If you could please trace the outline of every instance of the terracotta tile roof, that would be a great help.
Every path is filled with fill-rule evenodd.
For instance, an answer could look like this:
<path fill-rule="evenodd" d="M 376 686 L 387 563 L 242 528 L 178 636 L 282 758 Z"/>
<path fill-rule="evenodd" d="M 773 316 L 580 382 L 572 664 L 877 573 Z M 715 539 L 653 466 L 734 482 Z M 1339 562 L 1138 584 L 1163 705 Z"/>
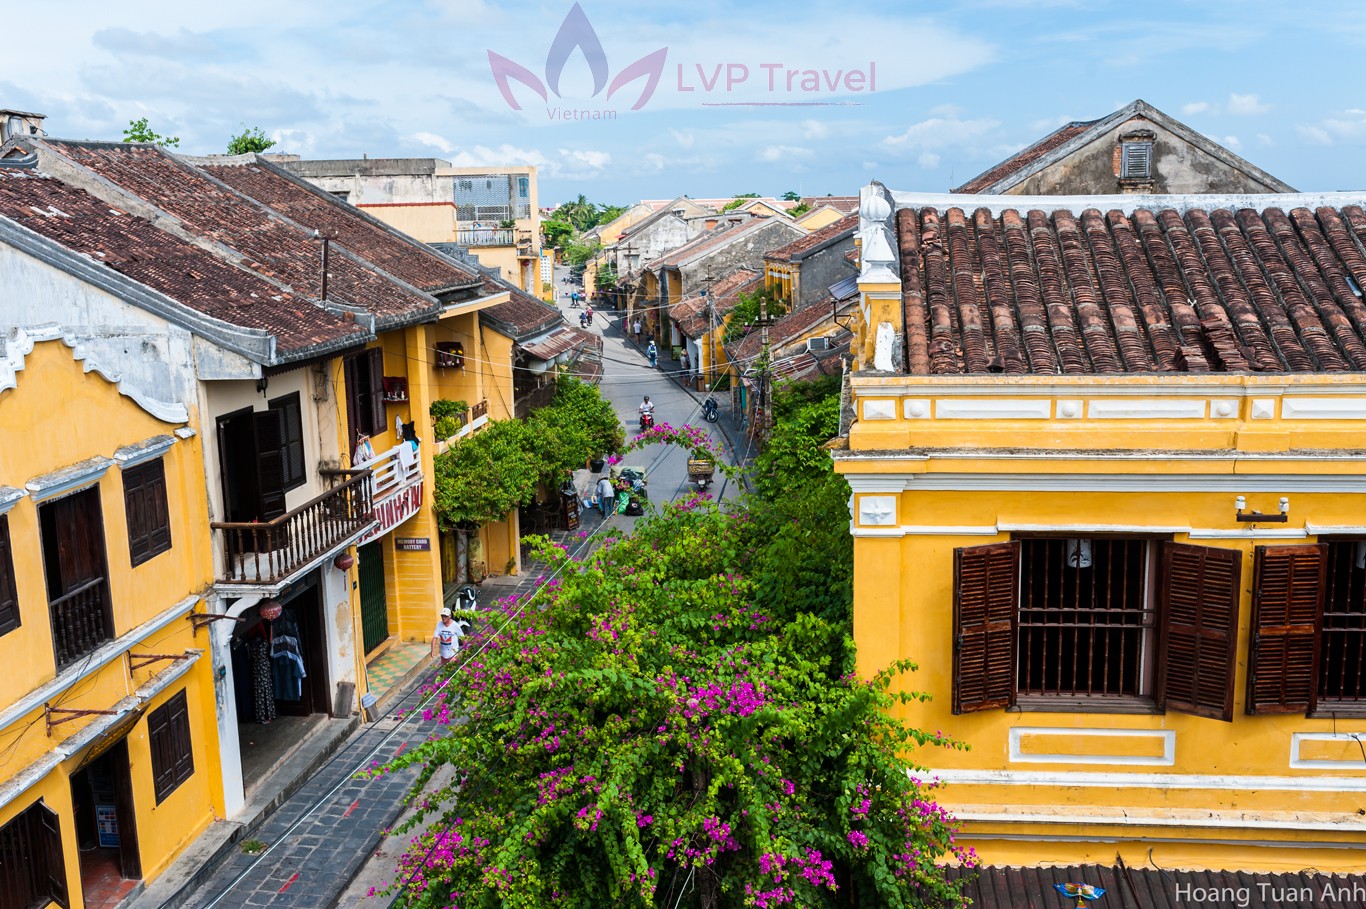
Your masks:
<path fill-rule="evenodd" d="M 246 266 L 303 294 L 320 295 L 320 248 L 310 229 L 291 222 L 252 199 L 224 186 L 201 170 L 156 147 L 143 144 L 73 142 L 47 139 L 43 145 L 181 221 L 190 231 L 243 254 Z M 341 243 L 334 243 L 329 264 L 329 300 L 362 308 L 374 315 L 380 328 L 436 314 L 440 307 L 433 298 L 382 273 Z"/>
<path fill-rule="evenodd" d="M 987 191 L 991 186 L 1015 172 L 1023 169 L 1086 131 L 1105 118 L 1089 121 L 1074 121 L 1063 126 L 953 190 L 956 193 L 979 193 Z"/>
<path fill-rule="evenodd" d="M 233 188 L 303 226 L 335 236 L 336 242 L 394 276 L 428 293 L 436 293 L 458 287 L 476 287 L 480 280 L 472 271 L 465 269 L 325 192 L 272 164 L 244 157 L 225 159 L 224 163 L 200 164 L 200 168 Z"/>
<path fill-rule="evenodd" d="M 1360 294 L 1366 283 L 1366 211 L 1359 205 L 1251 209 L 1204 208 L 1187 196 L 1176 207 L 1102 211 L 979 210 L 908 208 L 897 211 L 908 365 L 911 374 L 1011 373 L 1062 374 L 1178 372 L 1366 372 L 1366 306 Z"/>
<path fill-rule="evenodd" d="M 763 274 L 755 270 L 741 268 L 713 283 L 709 290 L 709 296 L 715 309 L 715 317 L 718 323 L 737 305 L 740 293 L 750 293 L 762 288 L 764 281 Z M 707 299 L 698 294 L 670 307 L 670 317 L 678 323 L 680 332 L 693 340 L 702 337 L 709 331 L 711 318 L 707 311 Z"/>
<path fill-rule="evenodd" d="M 831 304 L 837 302 L 827 295 L 825 299 L 787 314 L 773 322 L 769 328 L 770 346 L 776 348 L 781 347 L 806 334 L 825 322 L 829 322 L 832 329 L 839 326 L 833 321 Z M 751 328 L 741 341 L 726 346 L 728 355 L 734 360 L 749 360 L 758 356 L 761 351 L 762 343 L 761 333 Z M 837 303 L 839 313 L 846 312 L 856 306 L 857 298 L 847 298 Z"/>
<path fill-rule="evenodd" d="M 516 288 L 485 276 L 483 292 L 487 295 L 507 292 L 511 295 L 508 301 L 480 310 L 481 323 L 515 341 L 526 339 L 549 330 L 564 321 L 559 310 Z"/>
<path fill-rule="evenodd" d="M 1366 875 L 1325 874 L 1312 871 L 1285 873 L 1252 873 L 1233 871 L 1195 871 L 1116 866 L 1087 865 L 1083 866 L 1030 868 L 984 866 L 978 869 L 944 868 L 949 880 L 965 880 L 964 892 L 972 906 L 982 909 L 1018 909 L 1022 907 L 1059 907 L 1069 904 L 1055 888 L 1055 884 L 1086 883 L 1106 890 L 1098 905 L 1111 909 L 1186 909 L 1207 900 L 1211 907 L 1239 906 L 1248 909 L 1277 909 L 1298 902 L 1301 895 L 1312 894 L 1302 905 L 1321 907 L 1359 905 L 1366 886 Z"/>
<path fill-rule="evenodd" d="M 309 298 L 292 293 L 202 247 L 183 240 L 66 182 L 33 170 L 0 166 L 0 214 L 24 227 L 168 297 L 191 310 L 232 325 L 269 332 L 276 337 L 277 355 L 283 360 L 324 347 L 344 346 L 350 341 L 361 344 L 370 336 L 363 326 L 326 311 Z"/>
<path fill-rule="evenodd" d="M 854 213 L 858 211 L 859 196 L 849 196 L 802 197 L 800 203 L 808 206 L 814 210 L 826 205 L 846 214 Z"/>
<path fill-rule="evenodd" d="M 801 258 L 806 254 L 852 234 L 858 229 L 858 214 L 849 214 L 837 221 L 766 253 L 765 259 L 776 261 L 790 261 Z"/>
<path fill-rule="evenodd" d="M 720 249 L 758 229 L 777 220 L 786 220 L 755 217 L 738 223 L 724 225 L 703 234 L 691 241 L 648 263 L 649 270 L 656 271 L 669 267 L 678 267 Z"/>

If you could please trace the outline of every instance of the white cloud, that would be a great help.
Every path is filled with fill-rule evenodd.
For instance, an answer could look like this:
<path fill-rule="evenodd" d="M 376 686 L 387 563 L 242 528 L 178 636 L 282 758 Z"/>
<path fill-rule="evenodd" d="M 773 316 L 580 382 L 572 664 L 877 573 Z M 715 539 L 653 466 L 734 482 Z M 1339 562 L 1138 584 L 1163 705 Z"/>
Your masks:
<path fill-rule="evenodd" d="M 669 132 L 675 143 L 678 147 L 685 149 L 690 149 L 694 146 L 696 137 L 692 130 L 680 130 L 669 128 Z"/>
<path fill-rule="evenodd" d="M 1297 126 L 1297 132 L 1305 139 L 1315 144 L 1328 145 L 1332 145 L 1334 140 L 1332 136 L 1323 128 L 1315 126 L 1302 124 Z"/>
<path fill-rule="evenodd" d="M 771 163 L 808 159 L 813 156 L 812 150 L 806 148 L 786 145 L 771 145 L 760 150 L 758 160 Z"/>
<path fill-rule="evenodd" d="M 1236 115 L 1257 115 L 1266 113 L 1271 109 L 1270 105 L 1262 102 L 1257 94 L 1245 94 L 1231 93 L 1227 106 L 1228 113 Z"/>
<path fill-rule="evenodd" d="M 1192 116 L 1211 111 L 1213 106 L 1209 103 L 1204 101 L 1198 101 L 1185 104 L 1181 107 L 1181 112 L 1183 116 Z"/>
<path fill-rule="evenodd" d="M 896 152 L 907 152 L 915 150 L 938 149 L 960 145 L 980 139 L 999 126 L 999 121 L 985 118 L 966 120 L 939 118 L 932 118 L 913 124 L 900 134 L 886 137 L 880 143 L 885 150 Z"/>
<path fill-rule="evenodd" d="M 446 154 L 454 153 L 457 147 L 442 136 L 430 132 L 422 131 L 412 135 L 411 139 L 421 144 L 433 147 Z"/>
<path fill-rule="evenodd" d="M 826 124 L 814 119 L 806 119 L 801 122 L 804 138 L 809 139 L 823 139 L 828 137 L 830 133 L 829 128 Z"/>
<path fill-rule="evenodd" d="M 1241 143 L 1240 139 L 1235 135 L 1230 135 L 1223 138 L 1222 142 L 1227 148 L 1236 149 L 1240 147 Z"/>
<path fill-rule="evenodd" d="M 878 169 L 880 165 L 877 161 L 866 160 L 861 162 L 862 168 L 870 171 Z"/>
<path fill-rule="evenodd" d="M 1344 111 L 1339 115 L 1326 118 L 1315 125 L 1304 124 L 1297 127 L 1297 131 L 1306 139 L 1317 144 L 1330 145 L 1338 141 L 1354 142 L 1366 140 L 1366 109 L 1352 108 Z"/>
<path fill-rule="evenodd" d="M 609 152 L 593 150 L 571 150 L 560 148 L 559 155 L 568 162 L 585 167 L 591 170 L 600 171 L 611 165 L 612 158 Z"/>
<path fill-rule="evenodd" d="M 1256 137 L 1260 145 L 1267 146 L 1271 146 L 1275 144 L 1271 136 L 1265 133 L 1258 133 Z"/>
<path fill-rule="evenodd" d="M 941 159 L 939 155 L 931 152 L 922 152 L 917 159 L 917 163 L 924 169 L 933 169 L 939 166 Z"/>
<path fill-rule="evenodd" d="M 965 112 L 963 108 L 953 104 L 941 104 L 930 109 L 928 112 L 932 117 L 937 117 L 955 119 L 960 117 Z"/>

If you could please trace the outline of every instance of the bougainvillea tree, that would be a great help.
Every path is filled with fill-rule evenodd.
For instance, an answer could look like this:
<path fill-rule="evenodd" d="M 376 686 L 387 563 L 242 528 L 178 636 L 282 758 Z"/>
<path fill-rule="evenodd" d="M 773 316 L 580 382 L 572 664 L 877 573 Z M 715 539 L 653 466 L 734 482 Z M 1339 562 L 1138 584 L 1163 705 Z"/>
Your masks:
<path fill-rule="evenodd" d="M 549 543 L 540 544 L 552 576 L 529 601 L 504 603 L 487 630 L 467 639 L 454 675 L 426 711 L 444 725 L 440 733 L 394 763 L 422 767 L 414 836 L 392 884 L 409 907 L 695 907 L 940 906 L 962 902 L 935 862 L 974 860 L 954 844 L 950 819 L 932 802 L 930 788 L 906 771 L 917 750 L 954 744 L 894 720 L 892 682 L 893 675 L 913 668 L 903 662 L 868 682 L 843 674 L 825 621 L 806 613 L 780 624 L 755 600 L 738 515 L 697 497 L 666 505 L 626 537 L 613 537 L 581 562 Z M 431 788 L 433 774 L 446 765 L 456 770 L 451 786 Z"/>

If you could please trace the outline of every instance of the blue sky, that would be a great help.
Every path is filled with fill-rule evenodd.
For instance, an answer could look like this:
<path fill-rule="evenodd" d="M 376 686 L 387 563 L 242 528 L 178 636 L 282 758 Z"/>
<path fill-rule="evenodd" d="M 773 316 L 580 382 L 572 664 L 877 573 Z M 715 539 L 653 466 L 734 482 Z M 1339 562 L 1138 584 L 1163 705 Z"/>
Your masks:
<path fill-rule="evenodd" d="M 639 111 L 629 109 L 645 82 L 629 83 L 607 102 L 582 52 L 572 52 L 549 99 L 556 108 L 617 111 L 616 120 L 553 120 L 533 90 L 510 82 L 520 112 L 508 107 L 489 69 L 490 49 L 547 81 L 547 56 L 572 2 L 239 0 L 193 5 L 179 0 L 68 0 L 28 6 L 0 61 L 0 105 L 47 113 L 52 135 L 117 139 L 129 119 L 146 116 L 160 133 L 179 135 L 187 153 L 216 153 L 243 124 L 262 127 L 284 150 L 314 157 L 438 156 L 461 164 L 533 163 L 539 166 L 542 204 L 583 194 L 600 201 L 758 193 L 851 194 L 872 178 L 905 190 L 945 191 L 1071 119 L 1095 119 L 1141 97 L 1301 190 L 1366 189 L 1366 2 L 1323 0 L 1286 4 L 1257 0 L 1135 3 L 1098 0 L 971 0 L 967 2 L 841 3 L 580 0 L 605 53 L 609 79 L 650 53 L 668 48 L 658 88 Z M 800 91 L 804 70 L 822 73 L 820 91 Z M 852 92 L 844 77 L 852 70 L 864 73 L 864 90 Z M 788 92 L 785 71 L 799 71 Z M 866 89 L 871 63 L 877 90 Z"/>

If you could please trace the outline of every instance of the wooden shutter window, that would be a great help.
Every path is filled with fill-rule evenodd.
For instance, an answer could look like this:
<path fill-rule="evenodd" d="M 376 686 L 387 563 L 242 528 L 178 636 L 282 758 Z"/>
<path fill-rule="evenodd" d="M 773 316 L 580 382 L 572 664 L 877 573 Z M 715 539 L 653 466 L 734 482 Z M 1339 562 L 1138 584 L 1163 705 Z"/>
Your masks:
<path fill-rule="evenodd" d="M 1255 552 L 1252 631 L 1246 712 L 1250 714 L 1307 713 L 1313 710 L 1317 692 L 1319 641 L 1327 563 L 1327 544 L 1257 547 Z"/>
<path fill-rule="evenodd" d="M 350 434 L 349 445 L 353 449 L 358 434 L 365 429 L 359 423 L 361 411 L 359 400 L 358 376 L 359 368 L 359 356 L 344 359 L 343 370 L 343 380 L 345 385 L 348 433 Z"/>
<path fill-rule="evenodd" d="M 64 857 L 61 837 L 59 816 L 40 801 L 29 811 L 36 811 L 38 822 L 35 826 L 41 831 L 40 859 L 47 888 L 46 896 L 63 909 L 68 909 L 69 904 Z"/>
<path fill-rule="evenodd" d="M 285 489 L 283 477 L 283 464 L 282 447 L 284 430 L 282 413 L 277 410 L 266 410 L 253 413 L 255 435 L 259 500 L 259 510 L 258 519 L 263 522 L 268 521 L 285 513 Z"/>
<path fill-rule="evenodd" d="M 302 424 L 302 417 L 299 392 L 269 401 L 269 409 L 280 413 L 282 421 L 282 441 L 281 448 L 283 488 L 287 491 L 303 485 L 306 481 Z"/>
<path fill-rule="evenodd" d="M 373 348 L 367 351 L 370 366 L 369 371 L 369 402 L 371 409 L 371 434 L 383 433 L 387 427 L 387 414 L 383 396 L 383 381 L 384 369 L 382 348 Z"/>
<path fill-rule="evenodd" d="M 954 619 L 952 711 L 957 714 L 1008 706 L 1014 702 L 1016 619 L 1018 608 L 1020 543 L 1012 542 L 954 549 Z"/>
<path fill-rule="evenodd" d="M 123 479 L 131 564 L 136 566 L 171 548 L 168 504 L 163 460 L 159 458 L 153 461 L 125 469 Z"/>
<path fill-rule="evenodd" d="M 11 542 L 7 515 L 0 515 L 0 636 L 21 626 L 21 616 L 18 603 Z"/>
<path fill-rule="evenodd" d="M 152 755 L 152 771 L 155 797 L 158 805 L 193 774 L 193 751 L 190 735 L 186 692 L 182 690 L 148 716 L 148 731 Z"/>
<path fill-rule="evenodd" d="M 1241 575 L 1241 553 L 1235 550 L 1167 542 L 1163 544 L 1160 600 L 1162 619 L 1162 645 L 1159 650 L 1158 705 L 1164 708 L 1232 722 Z"/>

